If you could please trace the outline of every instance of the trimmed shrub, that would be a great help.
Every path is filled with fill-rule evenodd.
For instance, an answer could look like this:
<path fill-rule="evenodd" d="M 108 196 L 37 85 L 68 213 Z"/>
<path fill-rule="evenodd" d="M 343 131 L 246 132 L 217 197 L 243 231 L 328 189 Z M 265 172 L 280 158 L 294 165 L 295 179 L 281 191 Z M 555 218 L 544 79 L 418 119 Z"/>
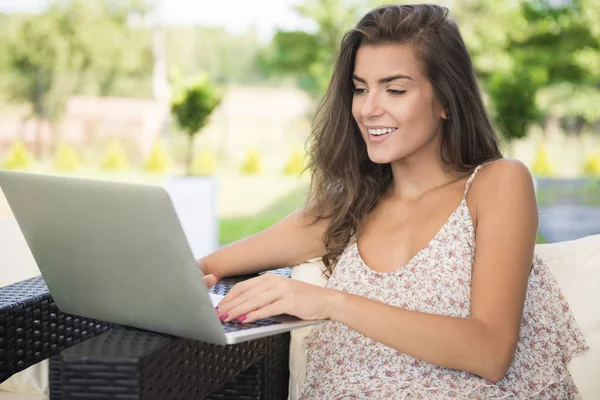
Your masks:
<path fill-rule="evenodd" d="M 16 140 L 13 144 L 6 159 L 2 164 L 4 168 L 13 170 L 18 169 L 25 169 L 30 167 L 32 163 L 32 158 L 26 148 L 22 140 Z"/>
<path fill-rule="evenodd" d="M 583 174 L 586 175 L 596 176 L 600 176 L 600 152 L 596 152 L 589 155 L 586 160 L 583 167 Z"/>
<path fill-rule="evenodd" d="M 241 171 L 245 174 L 252 175 L 260 173 L 262 169 L 262 162 L 261 157 L 258 151 L 254 150 L 250 150 L 247 154 L 246 158 L 242 166 Z"/>
<path fill-rule="evenodd" d="M 169 167 L 170 163 L 170 159 L 169 155 L 167 151 L 163 145 L 161 140 L 156 140 L 153 145 L 152 149 L 145 162 L 144 168 L 147 172 L 159 174 L 164 173 Z"/>
<path fill-rule="evenodd" d="M 56 150 L 54 162 L 54 168 L 61 171 L 70 171 L 79 168 L 80 164 L 79 156 L 75 150 L 71 145 L 64 143 L 60 143 Z"/>
<path fill-rule="evenodd" d="M 113 140 L 109 144 L 106 151 L 101 164 L 101 169 L 107 171 L 122 171 L 127 169 L 129 165 L 129 161 L 121 143 Z"/>
<path fill-rule="evenodd" d="M 207 124 L 212 113 L 222 100 L 221 95 L 206 74 L 201 74 L 190 83 L 178 88 L 171 102 L 171 112 L 181 129 L 186 132 L 189 138 L 188 150 L 186 160 L 186 168 L 188 174 L 192 174 L 192 169 L 194 146 L 194 140 L 204 126 Z"/>
<path fill-rule="evenodd" d="M 293 151 L 289 159 L 285 165 L 283 171 L 284 175 L 291 175 L 296 176 L 301 175 L 304 170 L 306 166 L 306 155 L 304 151 L 300 148 L 293 149 Z"/>
<path fill-rule="evenodd" d="M 534 175 L 543 176 L 551 176 L 554 174 L 554 170 L 550 162 L 550 161 L 546 146 L 543 144 L 538 147 L 538 148 L 532 167 L 532 171 Z"/>

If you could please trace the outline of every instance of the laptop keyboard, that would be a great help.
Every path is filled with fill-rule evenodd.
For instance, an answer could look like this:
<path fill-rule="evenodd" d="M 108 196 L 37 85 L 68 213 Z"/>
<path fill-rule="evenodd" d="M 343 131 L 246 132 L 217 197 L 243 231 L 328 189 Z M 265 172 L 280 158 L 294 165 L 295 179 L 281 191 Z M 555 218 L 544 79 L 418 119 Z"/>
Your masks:
<path fill-rule="evenodd" d="M 268 318 L 261 319 L 250 323 L 242 323 L 234 320 L 226 323 L 222 323 L 225 333 L 234 332 L 250 329 L 268 326 L 276 324 L 280 324 L 281 322 L 274 319 Z"/>

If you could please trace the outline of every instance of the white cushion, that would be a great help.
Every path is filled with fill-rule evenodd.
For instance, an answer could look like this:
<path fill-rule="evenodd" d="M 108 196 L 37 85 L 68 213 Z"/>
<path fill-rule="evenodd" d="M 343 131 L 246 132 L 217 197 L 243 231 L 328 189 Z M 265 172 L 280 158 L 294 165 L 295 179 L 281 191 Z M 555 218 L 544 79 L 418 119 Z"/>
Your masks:
<path fill-rule="evenodd" d="M 40 275 L 40 272 L 18 225 L 14 218 L 0 218 L 0 287 L 14 283 Z M 45 360 L 26 369 L 12 376 L 8 379 L 0 384 L 0 391 L 36 395 L 43 395 L 48 392 L 48 362 Z"/>
<path fill-rule="evenodd" d="M 10 377 L 0 385 L 0 393 L 17 393 L 21 395 L 31 395 L 33 399 L 35 395 L 41 398 L 46 398 L 49 392 L 49 364 L 48 360 L 44 360 Z M 0 394 L 0 400 L 2 398 Z"/>
<path fill-rule="evenodd" d="M 600 399 L 600 335 L 600 234 L 576 240 L 536 246 L 535 253 L 548 265 L 558 282 L 578 324 L 590 348 L 586 353 L 573 359 L 568 367 L 583 400 Z M 294 400 L 298 398 L 303 383 L 306 364 L 306 355 L 301 342 L 312 328 L 308 327 L 292 331 L 290 347 L 290 368 L 289 399 Z M 322 286 L 327 282 L 322 273 L 325 267 L 318 259 L 311 261 L 292 268 L 292 278 Z"/>
<path fill-rule="evenodd" d="M 576 240 L 536 246 L 536 253 L 549 267 L 556 278 L 576 320 L 590 348 L 586 353 L 573 359 L 569 365 L 569 369 L 583 400 L 600 399 L 600 252 L 600 235 L 594 235 Z"/>
<path fill-rule="evenodd" d="M 49 396 L 47 395 L 33 394 L 13 393 L 0 390 L 0 400 L 48 400 Z"/>
<path fill-rule="evenodd" d="M 15 219 L 13 218 L 0 218 L 0 287 L 1 287 L 40 275 L 39 269 L 31 253 L 24 237 Z"/>

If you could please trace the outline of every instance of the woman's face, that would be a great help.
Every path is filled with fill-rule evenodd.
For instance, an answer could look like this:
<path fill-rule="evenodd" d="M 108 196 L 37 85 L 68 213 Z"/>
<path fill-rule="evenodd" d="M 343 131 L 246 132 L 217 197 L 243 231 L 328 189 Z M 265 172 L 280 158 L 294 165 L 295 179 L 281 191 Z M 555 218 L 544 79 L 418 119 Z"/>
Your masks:
<path fill-rule="evenodd" d="M 353 81 L 355 89 L 352 104 L 352 112 L 367 147 L 369 157 L 374 163 L 384 164 L 404 159 L 426 148 L 435 147 L 438 152 L 441 141 L 442 123 L 446 116 L 444 109 L 434 98 L 432 86 L 422 73 L 410 46 L 398 44 L 382 44 L 380 45 L 362 45 L 357 51 L 354 68 Z"/>

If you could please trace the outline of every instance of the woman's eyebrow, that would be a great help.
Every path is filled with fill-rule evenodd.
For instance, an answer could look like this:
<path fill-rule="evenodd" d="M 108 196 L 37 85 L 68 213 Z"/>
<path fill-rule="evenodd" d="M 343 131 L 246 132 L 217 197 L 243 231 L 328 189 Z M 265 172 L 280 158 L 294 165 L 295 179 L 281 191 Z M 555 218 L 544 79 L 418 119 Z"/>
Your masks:
<path fill-rule="evenodd" d="M 378 83 L 381 84 L 388 83 L 395 80 L 402 79 L 407 79 L 413 81 L 414 81 L 411 77 L 406 75 L 401 74 L 398 74 L 382 78 L 378 80 Z M 357 75 L 353 74 L 352 79 L 366 84 L 366 81 L 362 78 L 358 77 Z"/>

